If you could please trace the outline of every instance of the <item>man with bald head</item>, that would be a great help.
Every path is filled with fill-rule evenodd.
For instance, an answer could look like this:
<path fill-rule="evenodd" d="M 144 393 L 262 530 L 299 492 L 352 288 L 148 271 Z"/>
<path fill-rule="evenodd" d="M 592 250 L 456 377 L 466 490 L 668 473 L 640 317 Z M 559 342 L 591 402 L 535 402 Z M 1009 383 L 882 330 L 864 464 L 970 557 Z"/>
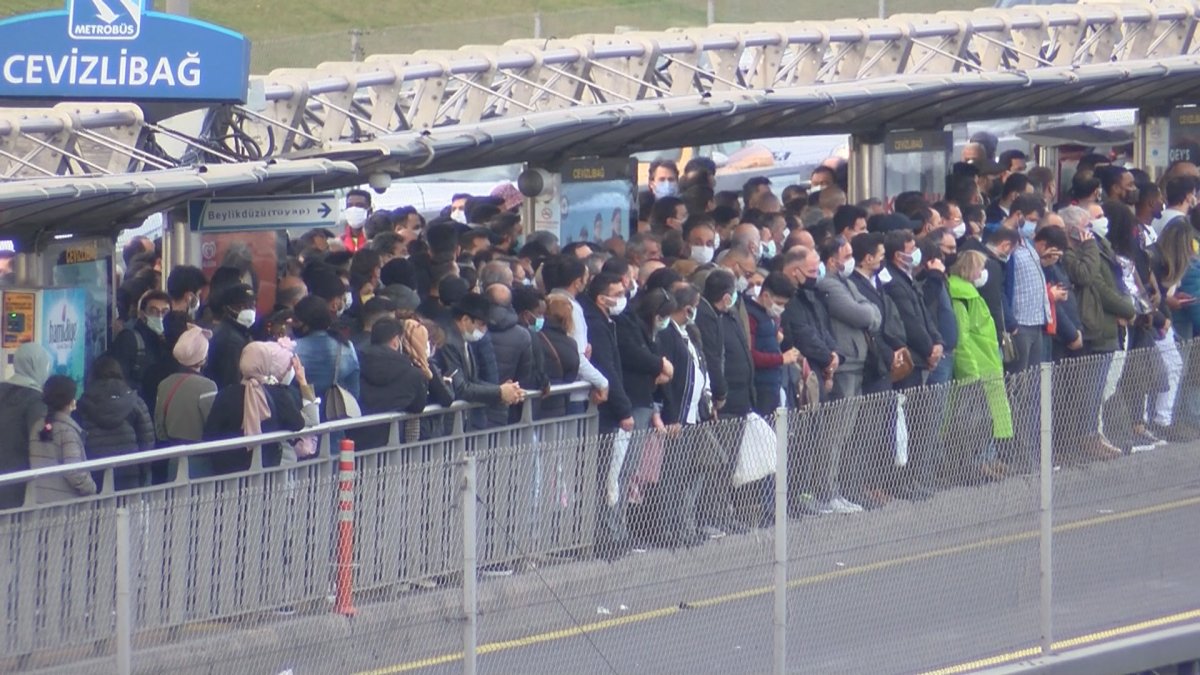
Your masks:
<path fill-rule="evenodd" d="M 536 385 L 531 333 L 519 323 L 517 315 L 512 305 L 512 289 L 503 283 L 492 283 L 483 289 L 489 304 L 488 330 L 495 356 L 499 383 L 518 382 L 523 389 L 534 389 Z M 492 406 L 487 412 L 489 424 L 502 425 L 519 421 L 521 412 L 520 407 Z"/>
<path fill-rule="evenodd" d="M 296 304 L 305 296 L 308 294 L 308 289 L 303 280 L 297 276 L 284 276 L 279 281 L 276 288 L 276 292 L 275 309 L 294 309 Z"/>
<path fill-rule="evenodd" d="M 755 223 L 743 222 L 734 229 L 730 247 L 735 247 L 740 246 L 745 248 L 757 261 L 761 254 L 761 232 L 759 228 Z"/>

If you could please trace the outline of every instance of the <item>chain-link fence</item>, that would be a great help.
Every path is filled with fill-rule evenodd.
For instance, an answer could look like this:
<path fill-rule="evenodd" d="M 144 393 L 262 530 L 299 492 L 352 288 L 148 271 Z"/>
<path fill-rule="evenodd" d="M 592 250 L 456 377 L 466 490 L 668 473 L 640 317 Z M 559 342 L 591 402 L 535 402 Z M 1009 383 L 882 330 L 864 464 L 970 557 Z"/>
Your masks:
<path fill-rule="evenodd" d="M 398 421 L 384 447 L 362 449 L 340 475 L 331 462 L 311 462 L 5 515 L 0 530 L 0 602 L 6 609 L 2 670 L 111 671 L 128 634 L 133 672 L 262 673 L 541 672 L 961 672 L 1184 621 L 1200 604 L 1194 526 L 1200 507 L 1200 391 L 1196 348 L 1161 342 L 1141 350 L 1090 355 L 990 380 L 891 389 L 888 383 L 863 383 L 869 394 L 762 419 L 754 415 L 657 428 L 651 410 L 637 410 L 634 431 L 597 434 L 595 416 L 525 421 L 495 431 L 463 432 L 469 410 L 450 414 L 445 435 L 400 443 L 408 422 Z"/>

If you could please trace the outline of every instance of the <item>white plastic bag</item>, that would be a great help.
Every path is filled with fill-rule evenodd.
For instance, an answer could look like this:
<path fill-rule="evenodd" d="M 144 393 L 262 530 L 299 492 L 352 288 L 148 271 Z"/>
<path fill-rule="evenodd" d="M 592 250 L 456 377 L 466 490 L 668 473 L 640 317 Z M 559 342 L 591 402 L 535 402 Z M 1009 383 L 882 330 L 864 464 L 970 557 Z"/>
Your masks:
<path fill-rule="evenodd" d="M 777 465 L 776 442 L 776 433 L 764 419 L 755 413 L 751 413 L 746 416 L 743 435 L 738 453 L 736 467 L 732 480 L 736 488 L 759 480 L 775 473 Z"/>
<path fill-rule="evenodd" d="M 906 400 L 906 396 L 902 394 L 897 394 L 897 416 L 895 462 L 895 467 L 902 467 L 907 465 L 908 459 L 908 443 L 909 437 L 907 427 L 906 415 L 904 407 Z"/>
<path fill-rule="evenodd" d="M 613 441 L 613 448 L 607 475 L 606 488 L 607 503 L 609 507 L 616 507 L 620 497 L 620 477 L 627 453 L 631 436 L 630 432 L 618 429 Z"/>

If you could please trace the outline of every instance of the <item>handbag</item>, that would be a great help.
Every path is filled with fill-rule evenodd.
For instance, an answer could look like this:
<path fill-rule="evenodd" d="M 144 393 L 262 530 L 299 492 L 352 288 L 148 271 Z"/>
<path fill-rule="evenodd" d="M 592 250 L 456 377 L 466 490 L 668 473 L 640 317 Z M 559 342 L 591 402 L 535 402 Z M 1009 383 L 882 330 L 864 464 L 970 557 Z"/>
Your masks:
<path fill-rule="evenodd" d="M 777 435 L 774 429 L 760 416 L 752 412 L 747 415 L 740 444 L 735 468 L 732 478 L 733 486 L 739 487 L 762 479 L 777 472 Z"/>
<path fill-rule="evenodd" d="M 1000 334 L 1000 346 L 1002 359 L 1004 364 L 1011 364 L 1017 360 L 1017 351 L 1011 335 L 1007 330 L 1003 330 Z"/>
<path fill-rule="evenodd" d="M 338 377 L 340 365 L 340 359 L 344 346 L 339 344 L 332 383 L 324 397 L 324 409 L 326 421 L 362 417 L 360 404 L 350 392 L 338 384 Z"/>
<path fill-rule="evenodd" d="M 907 347 L 902 347 L 894 352 L 901 357 L 897 361 L 893 361 L 890 372 L 892 383 L 898 382 L 908 377 L 913 372 L 915 365 L 911 353 Z"/>

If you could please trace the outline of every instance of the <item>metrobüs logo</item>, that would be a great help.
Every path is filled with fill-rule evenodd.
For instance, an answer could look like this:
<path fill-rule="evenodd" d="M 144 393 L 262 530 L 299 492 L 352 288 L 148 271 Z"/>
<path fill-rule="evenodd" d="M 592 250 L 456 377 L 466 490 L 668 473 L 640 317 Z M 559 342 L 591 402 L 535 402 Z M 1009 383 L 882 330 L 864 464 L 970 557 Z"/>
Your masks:
<path fill-rule="evenodd" d="M 71 38 L 77 40 L 134 40 L 139 36 L 144 5 L 144 0 L 69 0 L 68 7 L 69 16 L 68 33 Z"/>

